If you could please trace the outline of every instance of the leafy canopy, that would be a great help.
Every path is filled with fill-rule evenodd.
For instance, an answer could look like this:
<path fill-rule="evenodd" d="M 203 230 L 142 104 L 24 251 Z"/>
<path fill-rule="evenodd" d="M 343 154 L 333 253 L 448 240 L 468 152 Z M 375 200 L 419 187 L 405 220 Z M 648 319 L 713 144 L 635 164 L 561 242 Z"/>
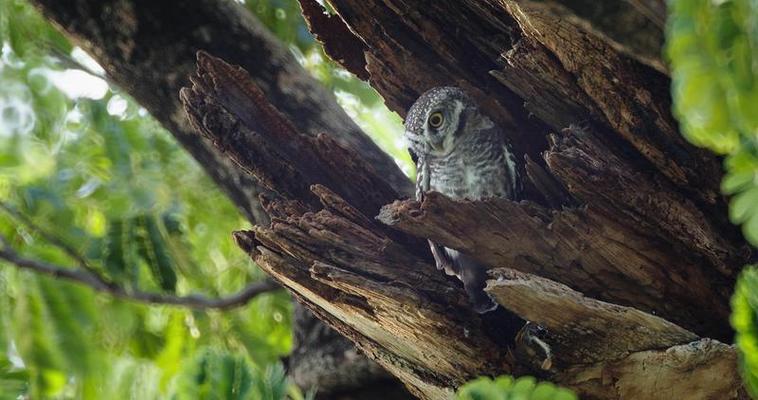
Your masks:
<path fill-rule="evenodd" d="M 667 53 L 672 67 L 674 111 L 681 124 L 683 134 L 695 144 L 726 156 L 725 165 L 727 174 L 722 183 L 722 192 L 732 196 L 730 204 L 730 220 L 736 224 L 741 224 L 746 239 L 754 245 L 758 245 L 758 3 L 750 0 L 675 0 L 669 2 L 670 14 L 667 32 Z M 758 396 L 758 269 L 748 266 L 739 277 L 732 301 L 732 325 L 736 332 L 736 342 L 741 354 L 743 378 L 753 395 Z"/>
<path fill-rule="evenodd" d="M 683 134 L 695 144 L 727 156 L 725 164 L 727 173 L 721 188 L 726 194 L 733 195 L 730 205 L 730 218 L 734 224 L 743 224 L 744 235 L 753 245 L 758 245 L 758 113 L 755 108 L 758 103 L 758 3 L 747 0 L 677 0 L 671 2 L 666 48 L 672 71 L 672 89 L 675 115 L 680 121 Z"/>

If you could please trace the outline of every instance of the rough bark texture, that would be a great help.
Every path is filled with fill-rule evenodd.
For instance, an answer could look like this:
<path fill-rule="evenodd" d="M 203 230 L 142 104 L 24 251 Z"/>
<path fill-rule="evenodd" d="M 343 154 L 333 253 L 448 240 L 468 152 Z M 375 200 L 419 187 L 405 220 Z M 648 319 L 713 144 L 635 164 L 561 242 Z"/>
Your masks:
<path fill-rule="evenodd" d="M 258 195 L 263 191 L 256 179 L 239 168 L 207 141 L 200 139 L 192 130 L 178 98 L 179 89 L 188 83 L 187 78 L 195 64 L 195 53 L 199 50 L 208 50 L 248 69 L 257 85 L 263 89 L 268 100 L 289 118 L 301 133 L 314 136 L 326 132 L 342 144 L 358 150 L 399 192 L 410 192 L 411 185 L 389 156 L 383 153 L 357 126 L 337 104 L 332 94 L 317 83 L 296 61 L 285 46 L 279 42 L 242 6 L 231 0 L 31 0 L 47 16 L 103 66 L 109 80 L 130 94 L 173 134 L 252 223 L 267 223 L 267 216 L 260 206 Z M 320 347 L 333 349 L 332 363 L 320 365 L 318 370 L 320 378 L 332 374 L 332 380 L 324 380 L 320 386 L 321 392 L 344 391 L 356 385 L 352 373 L 356 368 L 371 371 L 378 370 L 363 358 L 353 358 L 353 346 L 338 334 L 326 334 L 316 322 L 306 323 L 309 329 L 295 327 L 301 337 L 315 338 L 308 329 L 318 332 L 318 342 L 303 342 L 289 366 L 305 381 L 313 380 L 304 375 L 322 354 Z M 385 381 L 386 374 L 378 373 L 374 378 Z M 364 384 L 370 384 L 376 379 L 368 377 Z"/>
<path fill-rule="evenodd" d="M 659 230 L 630 199 L 609 204 L 603 197 L 594 197 L 596 205 L 583 198 L 580 188 L 594 184 L 597 193 L 623 191 L 615 185 L 602 185 L 593 177 L 642 180 L 619 156 L 600 158 L 596 152 L 605 143 L 588 128 L 563 132 L 546 154 L 547 171 L 534 166 L 525 168 L 541 181 L 552 172 L 553 188 L 548 191 L 565 195 L 562 183 L 582 206 L 554 210 L 530 201 L 487 200 L 478 202 L 454 201 L 433 192 L 421 203 L 405 200 L 382 206 L 398 196 L 366 162 L 324 135 L 312 138 L 300 134 L 267 100 L 243 70 L 201 52 L 191 88 L 182 89 L 181 96 L 193 125 L 246 171 L 256 176 L 276 195 L 262 199 L 272 224 L 235 233 L 239 245 L 265 270 L 292 292 L 302 303 L 402 381 L 417 396 L 430 399 L 449 398 L 457 386 L 474 376 L 531 373 L 571 387 L 588 399 L 668 398 L 673 395 L 694 399 L 745 398 L 736 370 L 735 349 L 707 337 L 728 337 L 726 302 L 733 273 L 723 261 L 744 253 L 737 244 L 717 240 L 709 221 L 681 196 L 667 202 L 671 192 L 659 184 L 646 195 L 663 196 L 670 208 L 667 215 L 690 226 Z M 517 333 L 523 323 L 502 312 L 481 316 L 471 311 L 459 283 L 436 271 L 421 236 L 472 254 L 494 267 L 487 290 L 507 309 L 548 329 L 544 339 L 553 348 L 548 361 Z M 678 243 L 700 253 L 698 258 L 676 253 Z M 672 387 L 676 392 L 660 391 L 658 387 Z M 532 186 L 549 188 L 535 181 Z"/>
<path fill-rule="evenodd" d="M 259 189 L 254 179 L 239 170 L 206 141 L 198 140 L 191 130 L 178 98 L 179 89 L 187 84 L 187 77 L 194 68 L 195 53 L 200 50 L 207 50 L 252 72 L 251 77 L 266 94 L 267 98 L 305 134 L 314 135 L 327 132 L 342 144 L 359 150 L 398 190 L 410 192 L 409 182 L 392 160 L 369 139 L 337 104 L 333 95 L 317 83 L 296 61 L 293 55 L 242 6 L 231 0 L 152 1 L 148 0 L 31 0 L 44 14 L 96 59 L 104 68 L 109 79 L 130 94 L 167 128 L 198 161 L 238 206 L 253 221 L 264 218 L 257 201 Z"/>

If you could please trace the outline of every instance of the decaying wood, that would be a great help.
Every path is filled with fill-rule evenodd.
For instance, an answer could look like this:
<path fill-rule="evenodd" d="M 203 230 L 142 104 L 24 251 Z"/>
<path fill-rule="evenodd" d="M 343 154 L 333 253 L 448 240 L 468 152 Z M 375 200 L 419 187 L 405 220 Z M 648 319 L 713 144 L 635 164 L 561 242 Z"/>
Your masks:
<path fill-rule="evenodd" d="M 338 56 L 344 66 L 368 77 L 390 107 L 402 114 L 419 94 L 430 87 L 453 84 L 465 88 L 506 131 L 517 152 L 527 157 L 522 169 L 532 190 L 521 203 L 496 198 L 477 202 L 451 200 L 433 192 L 422 203 L 401 199 L 363 159 L 325 137 L 306 138 L 271 105 L 243 71 L 202 54 L 192 88 L 183 90 L 182 99 L 195 127 L 277 196 L 263 201 L 272 225 L 235 234 L 239 244 L 262 267 L 319 316 L 401 380 L 420 398 L 447 398 L 460 383 L 479 374 L 534 373 L 570 387 L 589 399 L 745 398 L 737 375 L 734 349 L 715 340 L 730 340 L 728 300 L 736 272 L 751 253 L 725 218 L 725 201 L 717 190 L 721 175 L 717 158 L 684 142 L 669 111 L 668 78 L 655 57 L 659 39 L 621 39 L 578 2 L 522 1 L 444 2 L 331 0 L 336 16 L 319 16 L 313 2 L 302 2 L 307 16 L 327 46 L 342 33 L 353 45 Z M 544 340 L 551 345 L 554 360 L 543 371 L 515 335 L 522 322 L 501 312 L 495 319 L 472 314 L 458 283 L 435 271 L 421 237 L 470 254 L 495 269 L 488 288 L 501 305 L 517 315 L 548 328 Z M 661 2 L 647 1 L 605 7 L 619 18 L 660 27 L 653 11 Z"/>
<path fill-rule="evenodd" d="M 624 307 L 588 298 L 564 285 L 533 275 L 502 268 L 490 271 L 495 279 L 490 281 L 487 289 L 499 303 L 520 315 L 547 328 L 558 372 L 552 379 L 574 388 L 588 399 L 661 399 L 681 398 L 694 399 L 748 399 L 735 368 L 737 362 L 735 348 L 710 339 L 698 339 L 696 335 L 659 317 L 628 307 Z"/>
<path fill-rule="evenodd" d="M 728 338 L 728 291 L 713 284 L 716 274 L 698 263 L 673 253 L 671 245 L 636 231 L 634 220 L 627 224 L 592 206 L 572 210 L 552 211 L 528 202 L 518 203 L 500 199 L 493 199 L 480 202 L 455 202 L 437 193 L 428 195 L 423 204 L 413 201 L 401 201 L 385 208 L 379 217 L 382 222 L 412 234 L 429 238 L 443 245 L 462 250 L 493 266 L 504 266 L 556 280 L 601 300 L 635 307 L 661 316 L 705 336 Z"/>
<path fill-rule="evenodd" d="M 697 335 L 663 319 L 631 307 L 625 307 L 589 298 L 565 285 L 538 276 L 504 268 L 490 270 L 495 279 L 490 281 L 486 290 L 495 298 L 498 303 L 548 330 L 555 361 L 560 365 L 582 364 L 621 358 L 635 351 L 664 348 L 697 340 Z M 551 310 L 548 314 L 543 310 Z"/>
<path fill-rule="evenodd" d="M 533 4 L 539 4 L 552 16 L 568 20 L 597 36 L 601 36 L 605 42 L 611 45 L 614 49 L 662 72 L 667 74 L 667 68 L 662 59 L 661 50 L 664 40 L 664 29 L 666 17 L 666 7 L 665 0 L 612 0 L 600 2 L 584 0 L 536 0 Z"/>
<path fill-rule="evenodd" d="M 454 201 L 433 192 L 421 203 L 407 200 L 380 207 L 398 196 L 363 159 L 331 140 L 301 135 L 263 96 L 242 70 L 201 52 L 193 85 L 180 93 L 193 125 L 246 171 L 260 179 L 275 195 L 261 199 L 272 224 L 234 233 L 239 245 L 269 274 L 293 292 L 294 296 L 408 386 L 414 394 L 427 399 L 448 398 L 456 387 L 473 376 L 509 373 L 534 373 L 570 387 L 589 399 L 620 399 L 642 393 L 653 399 L 671 396 L 636 382 L 653 382 L 657 376 L 682 380 L 688 370 L 710 385 L 676 385 L 685 398 L 711 398 L 718 389 L 739 387 L 733 348 L 701 337 L 728 335 L 726 287 L 731 271 L 714 264 L 738 253 L 738 246 L 715 239 L 709 220 L 680 217 L 697 228 L 698 245 L 677 236 L 688 229 L 671 230 L 650 236 L 647 216 L 627 198 L 608 208 L 585 200 L 579 187 L 587 187 L 592 179 L 580 173 L 553 174 L 582 205 L 557 211 L 530 201 L 487 200 L 478 202 Z M 467 252 L 492 266 L 500 267 L 488 288 L 502 305 L 525 319 L 536 321 L 549 329 L 545 339 L 554 349 L 555 363 L 546 371 L 531 369 L 541 361 L 524 359 L 523 344 L 514 340 L 521 323 L 502 312 L 482 317 L 471 310 L 459 282 L 436 271 L 421 236 Z M 607 144 L 585 129 L 556 138 L 546 157 L 550 170 L 574 163 L 577 168 L 601 167 L 598 173 L 617 173 L 594 152 Z M 672 250 L 674 243 L 700 250 L 690 257 Z M 744 398 L 744 392 L 732 388 L 727 398 Z M 696 213 L 697 206 L 672 205 Z M 620 190 L 598 185 L 598 192 Z M 563 192 L 559 185 L 550 191 Z"/>
<path fill-rule="evenodd" d="M 732 399 L 749 400 L 735 368 L 737 357 L 734 347 L 708 339 L 703 339 L 698 341 L 665 349 L 645 351 L 634 353 L 623 359 L 569 368 L 561 372 L 555 379 L 577 389 L 583 395 L 582 399 L 658 399 L 665 400 L 678 399 L 709 400 Z"/>
<path fill-rule="evenodd" d="M 343 67 L 364 81 L 369 78 L 366 68 L 366 62 L 363 56 L 366 49 L 361 41 L 355 36 L 338 16 L 329 15 L 316 0 L 301 0 L 300 4 L 303 15 L 310 31 L 323 46 L 325 52 L 331 59 L 340 63 Z"/>

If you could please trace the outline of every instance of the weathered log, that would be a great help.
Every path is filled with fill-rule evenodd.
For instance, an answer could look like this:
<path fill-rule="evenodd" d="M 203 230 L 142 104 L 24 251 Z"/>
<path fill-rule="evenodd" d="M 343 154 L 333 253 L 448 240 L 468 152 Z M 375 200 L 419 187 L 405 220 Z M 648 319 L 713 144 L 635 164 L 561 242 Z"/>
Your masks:
<path fill-rule="evenodd" d="M 697 335 L 661 318 L 632 308 L 604 302 L 589 298 L 565 285 L 543 278 L 505 268 L 500 268 L 489 271 L 495 279 L 489 281 L 486 289 L 500 304 L 548 330 L 555 362 L 565 365 L 590 363 L 621 358 L 633 352 L 651 349 L 665 348 L 699 339 Z"/>

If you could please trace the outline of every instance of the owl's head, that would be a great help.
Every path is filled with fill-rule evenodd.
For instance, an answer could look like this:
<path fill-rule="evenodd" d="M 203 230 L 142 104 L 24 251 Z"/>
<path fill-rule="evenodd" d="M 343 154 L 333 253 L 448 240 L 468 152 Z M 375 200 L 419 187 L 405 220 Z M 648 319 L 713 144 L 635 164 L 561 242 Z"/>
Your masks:
<path fill-rule="evenodd" d="M 487 129 L 493 126 L 491 120 L 479 112 L 478 107 L 465 92 L 456 87 L 438 87 L 430 90 L 421 95 L 411 107 L 406 117 L 405 124 L 405 137 L 408 143 L 410 150 L 418 156 L 423 155 L 443 156 L 451 152 L 460 141 L 482 129 Z"/>

